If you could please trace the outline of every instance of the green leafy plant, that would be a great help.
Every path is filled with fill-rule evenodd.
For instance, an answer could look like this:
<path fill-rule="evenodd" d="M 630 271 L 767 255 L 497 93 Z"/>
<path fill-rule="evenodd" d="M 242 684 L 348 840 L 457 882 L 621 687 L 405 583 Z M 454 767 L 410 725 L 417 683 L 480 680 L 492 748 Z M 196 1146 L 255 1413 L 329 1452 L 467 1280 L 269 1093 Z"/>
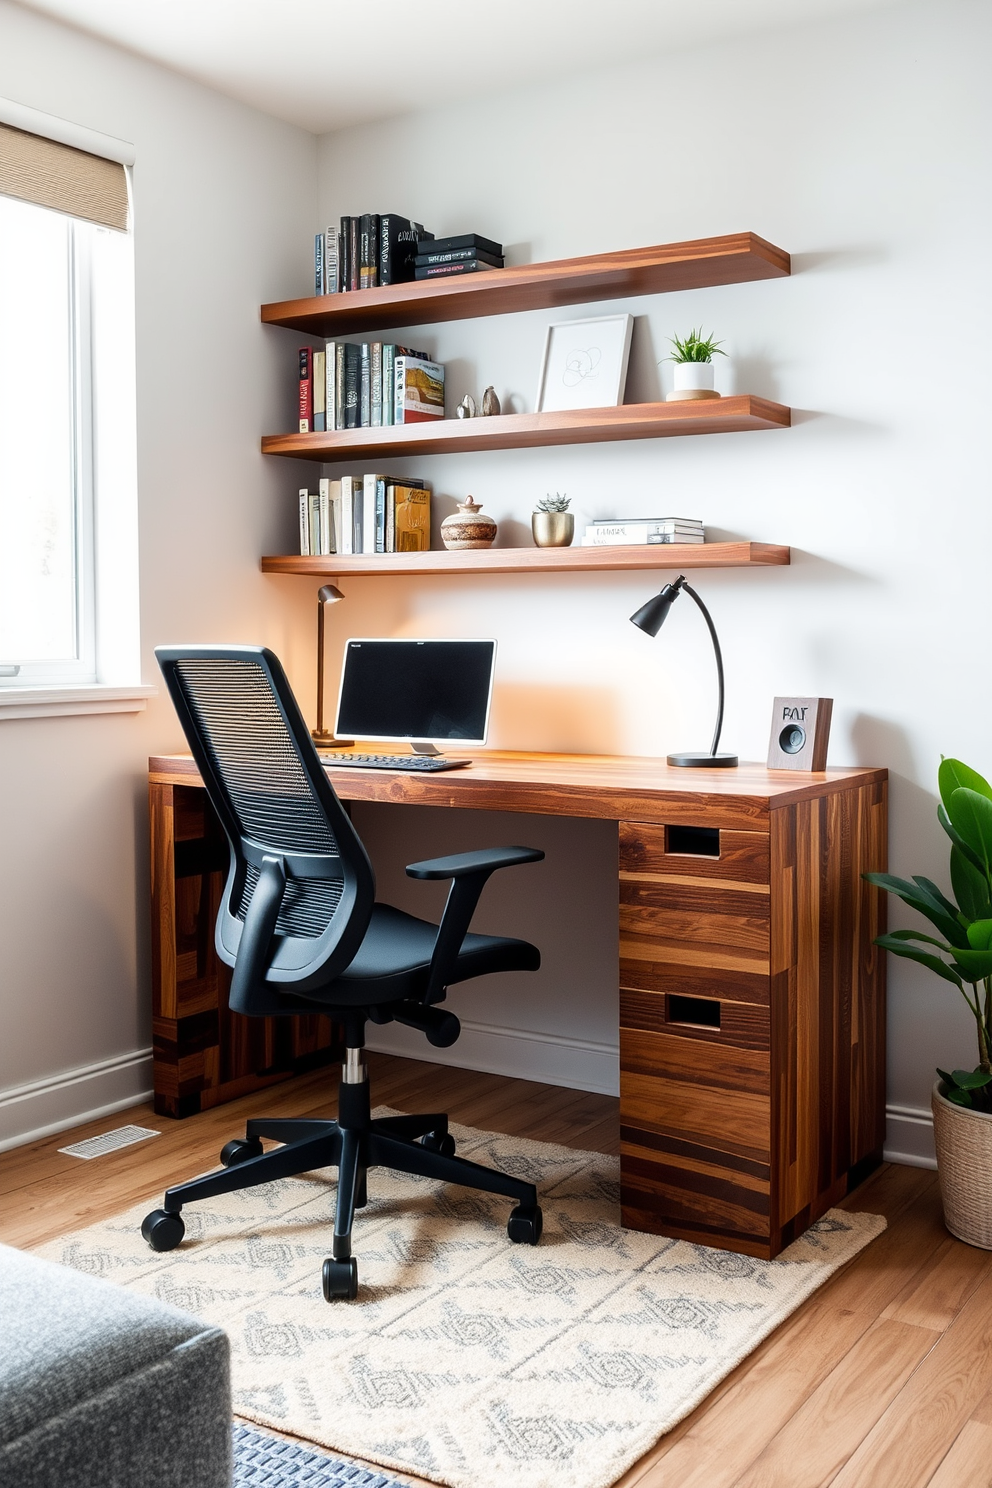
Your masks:
<path fill-rule="evenodd" d="M 924 966 L 957 988 L 964 997 L 976 1024 L 979 1064 L 975 1070 L 936 1071 L 947 1087 L 946 1098 L 960 1105 L 992 1113 L 992 850 L 992 787 L 980 774 L 956 759 L 942 759 L 938 774 L 939 796 L 938 821 L 950 840 L 950 879 L 956 902 L 946 896 L 931 880 L 914 874 L 912 881 L 877 873 L 864 875 L 869 881 L 900 898 L 928 920 L 938 936 L 914 930 L 897 930 L 877 938 L 875 944 Z"/>
<path fill-rule="evenodd" d="M 698 331 L 693 329 L 683 338 L 676 336 L 668 339 L 675 350 L 667 360 L 677 363 L 710 362 L 715 354 L 726 355 L 720 348 L 721 343 L 710 336 L 703 338 L 701 327 Z"/>
<path fill-rule="evenodd" d="M 567 512 L 571 499 L 556 492 L 554 496 L 548 495 L 537 502 L 536 510 L 543 512 Z"/>

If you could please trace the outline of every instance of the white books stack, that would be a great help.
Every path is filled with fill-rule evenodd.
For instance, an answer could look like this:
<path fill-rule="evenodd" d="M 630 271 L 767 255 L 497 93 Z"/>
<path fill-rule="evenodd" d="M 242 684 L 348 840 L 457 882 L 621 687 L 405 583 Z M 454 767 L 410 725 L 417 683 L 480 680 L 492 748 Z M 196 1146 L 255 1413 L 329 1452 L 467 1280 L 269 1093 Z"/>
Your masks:
<path fill-rule="evenodd" d="M 586 527 L 581 546 L 593 547 L 612 546 L 703 543 L 705 539 L 703 523 L 699 520 L 675 517 L 662 518 L 597 519 Z"/>

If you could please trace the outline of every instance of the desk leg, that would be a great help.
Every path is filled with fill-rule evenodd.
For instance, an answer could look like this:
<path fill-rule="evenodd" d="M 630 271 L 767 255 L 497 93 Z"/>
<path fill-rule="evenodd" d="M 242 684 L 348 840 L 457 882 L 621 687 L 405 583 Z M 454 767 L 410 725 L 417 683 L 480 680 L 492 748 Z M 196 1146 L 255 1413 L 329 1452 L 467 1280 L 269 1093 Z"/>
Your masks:
<path fill-rule="evenodd" d="M 229 1011 L 230 970 L 218 960 L 214 947 L 214 925 L 225 881 L 228 853 L 222 831 L 202 788 L 149 783 L 151 846 L 151 921 L 155 1111 L 162 1116 L 185 1117 L 337 1057 L 335 1026 L 324 1016 L 276 1019 L 246 1018 Z"/>

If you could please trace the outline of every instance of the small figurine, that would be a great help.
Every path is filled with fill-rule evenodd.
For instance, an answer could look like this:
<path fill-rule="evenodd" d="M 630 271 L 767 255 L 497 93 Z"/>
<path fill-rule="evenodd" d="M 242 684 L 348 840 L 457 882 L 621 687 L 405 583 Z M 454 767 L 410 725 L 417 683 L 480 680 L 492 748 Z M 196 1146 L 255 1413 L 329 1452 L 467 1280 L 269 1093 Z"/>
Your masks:
<path fill-rule="evenodd" d="M 493 386 L 489 385 L 485 391 L 482 400 L 482 416 L 495 416 L 501 414 L 501 405 Z"/>
<path fill-rule="evenodd" d="M 470 394 L 466 394 L 456 410 L 458 419 L 473 418 L 477 416 L 477 406 L 474 400 Z"/>

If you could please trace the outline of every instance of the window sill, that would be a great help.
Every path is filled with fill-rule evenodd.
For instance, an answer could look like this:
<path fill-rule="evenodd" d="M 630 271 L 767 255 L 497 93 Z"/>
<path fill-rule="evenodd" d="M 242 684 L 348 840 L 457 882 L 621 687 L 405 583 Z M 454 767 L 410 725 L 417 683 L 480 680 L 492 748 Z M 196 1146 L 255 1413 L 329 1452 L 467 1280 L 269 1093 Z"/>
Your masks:
<path fill-rule="evenodd" d="M 144 711 L 148 697 L 156 695 L 157 688 L 146 685 L 115 686 L 100 684 L 90 684 L 81 686 L 48 686 L 0 687 L 0 720 L 27 718 Z"/>

